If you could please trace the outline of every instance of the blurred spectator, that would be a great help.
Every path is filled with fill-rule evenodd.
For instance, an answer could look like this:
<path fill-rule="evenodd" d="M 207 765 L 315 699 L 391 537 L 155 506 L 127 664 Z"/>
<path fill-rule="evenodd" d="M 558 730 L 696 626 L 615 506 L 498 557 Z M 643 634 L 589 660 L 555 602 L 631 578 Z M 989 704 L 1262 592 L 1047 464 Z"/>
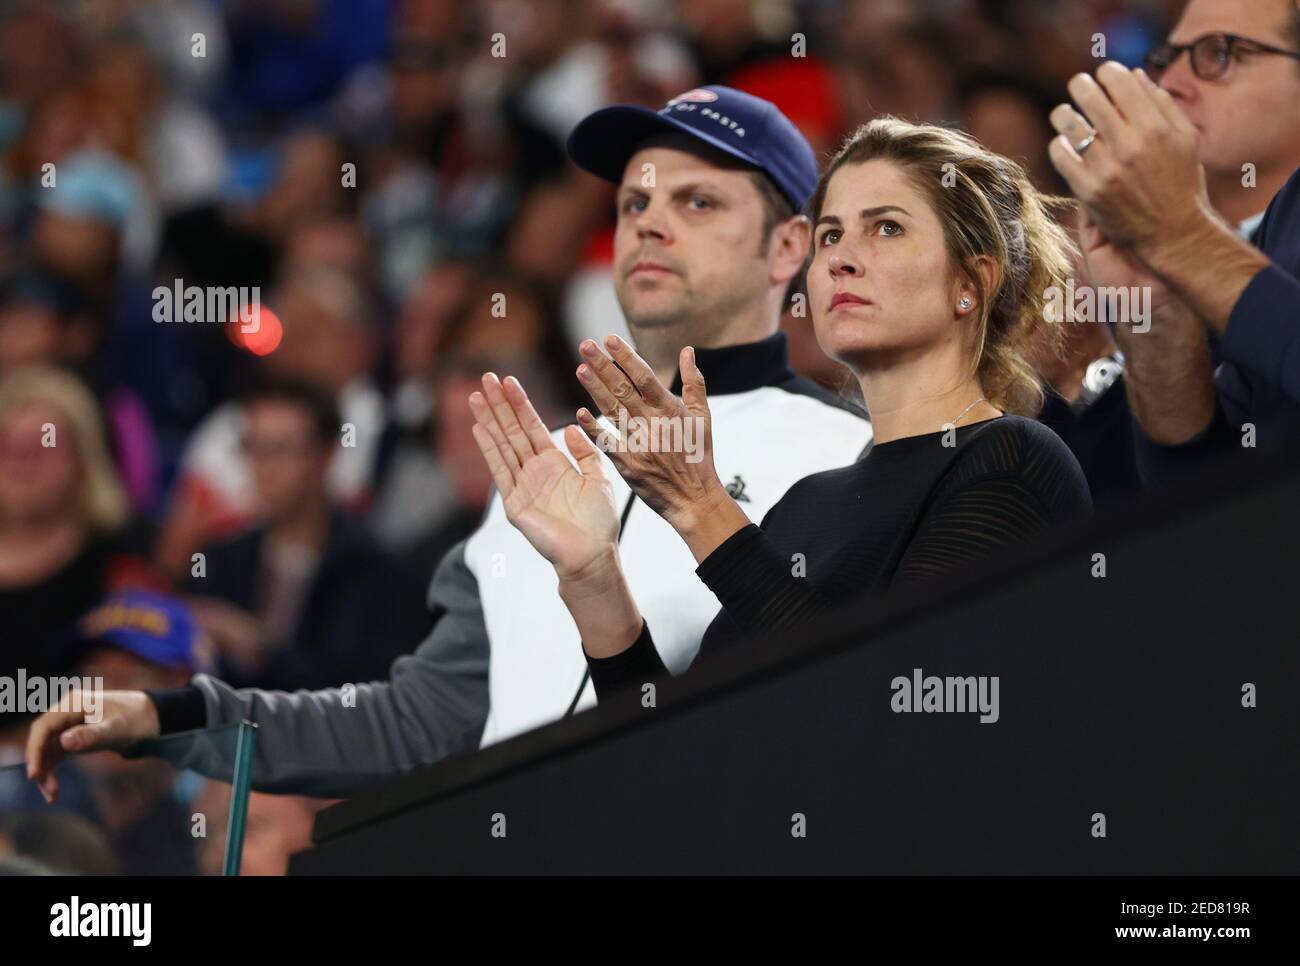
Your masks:
<path fill-rule="evenodd" d="M 249 222 L 275 245 L 283 245 L 294 230 L 317 220 L 337 215 L 345 211 L 350 201 L 348 190 L 344 187 L 342 168 L 344 157 L 342 146 L 334 136 L 325 130 L 307 128 L 294 134 L 285 141 L 276 179 L 259 203 L 248 214 Z"/>
<path fill-rule="evenodd" d="M 430 448 L 429 428 L 434 410 L 433 369 L 448 346 L 451 323 L 463 304 L 474 272 L 470 264 L 452 261 L 429 270 L 412 287 L 394 326 L 392 356 L 394 385 L 380 457 L 375 498 L 369 519 L 376 534 L 388 548 L 407 549 L 454 501 L 450 480 L 439 466 L 437 450 Z"/>
<path fill-rule="evenodd" d="M 76 282 L 107 310 L 113 309 L 120 269 L 125 263 L 137 270 L 150 262 L 156 226 L 149 199 L 138 173 L 118 156 L 99 149 L 85 149 L 68 154 L 48 173 L 51 181 L 34 190 L 36 213 L 31 235 L 36 261 Z"/>
<path fill-rule="evenodd" d="M 196 867 L 190 816 L 176 770 L 163 759 L 148 757 L 130 759 L 108 752 L 76 757 L 60 766 L 60 799 L 55 811 L 46 806 L 29 782 L 0 783 L 0 839 L 5 821 L 25 831 L 13 839 L 19 853 L 31 856 L 56 869 L 84 874 L 194 874 Z M 111 593 L 52 643 L 54 661 L 80 678 L 98 679 L 104 690 L 177 687 L 197 672 L 214 670 L 211 645 L 198 628 L 190 611 L 177 599 L 154 591 L 134 590 Z M 66 858 L 34 843 L 46 827 L 65 846 Z"/>
<path fill-rule="evenodd" d="M 922 15 L 859 21 L 852 30 L 836 33 L 838 83 L 854 126 L 869 119 L 873 115 L 890 114 L 918 122 L 955 123 L 957 78 L 967 62 L 964 45 L 952 33 L 946 22 Z"/>
<path fill-rule="evenodd" d="M 538 288 L 470 266 L 454 263 L 428 273 L 412 293 L 398 320 L 397 371 L 401 378 L 385 440 L 375 500 L 369 519 L 373 532 L 399 556 L 399 585 L 396 596 L 395 642 L 422 640 L 432 619 L 424 603 L 429 582 L 444 553 L 474 530 L 487 504 L 491 481 L 470 431 L 474 421 L 467 402 L 484 370 L 514 371 L 538 388 L 534 403 L 550 425 L 571 420 L 573 398 L 560 388 L 573 382 L 568 375 L 575 364 Z"/>
<path fill-rule="evenodd" d="M 216 200 L 225 179 L 226 151 L 224 135 L 208 113 L 178 94 L 164 72 L 169 65 L 159 60 L 149 48 L 139 28 L 131 27 L 112 34 L 96 49 L 86 88 L 105 129 L 107 143 L 118 156 L 132 159 L 146 173 L 151 194 L 164 214 Z M 186 35 L 166 38 L 175 64 L 175 47 L 188 53 L 193 41 Z M 207 57 L 186 56 L 185 61 L 207 63 Z"/>
<path fill-rule="evenodd" d="M 0 103 L 6 119 L 5 131 L 14 131 L 13 115 L 20 115 L 24 107 L 37 101 L 64 81 L 76 55 L 78 37 L 51 6 L 34 0 L 10 4 L 0 22 L 0 61 L 4 66 L 0 79 Z"/>
<path fill-rule="evenodd" d="M 85 4 L 77 10 L 79 26 L 91 43 L 100 42 L 110 46 L 115 39 L 130 37 L 146 47 L 160 76 L 158 83 L 166 87 L 169 95 L 194 100 L 209 95 L 226 70 L 229 45 L 221 6 L 202 0 L 117 0 L 117 2 Z M 196 54 L 195 33 L 203 37 L 202 56 Z"/>
<path fill-rule="evenodd" d="M 39 270 L 21 270 L 0 281 L 0 377 L 29 365 L 60 365 L 77 372 L 96 393 L 107 422 L 113 455 L 133 511 L 138 514 L 152 513 L 159 495 L 159 446 L 147 410 L 137 394 L 124 385 L 109 383 L 114 376 L 101 357 L 102 335 L 97 320 L 76 284 Z"/>
<path fill-rule="evenodd" d="M 446 261 L 427 270 L 411 288 L 398 314 L 393 331 L 393 363 L 394 387 L 391 419 L 403 425 L 416 425 L 426 417 L 431 405 L 431 393 L 428 380 L 439 354 L 446 349 L 452 320 L 465 301 L 468 287 L 475 275 L 472 264 L 461 261 Z"/>
<path fill-rule="evenodd" d="M 70 811 L 39 808 L 9 811 L 0 815 L 0 875 L 86 875 L 101 876 L 120 874 L 121 866 L 105 833 L 91 821 Z"/>
<path fill-rule="evenodd" d="M 766 32 L 760 22 L 760 7 L 767 6 L 769 13 L 775 5 L 761 5 L 753 0 L 675 0 L 673 8 L 700 74 L 699 85 L 732 84 L 731 75 L 739 69 L 758 61 L 790 56 L 789 45 L 774 38 L 776 25 L 769 24 Z M 789 23 L 780 23 L 779 27 L 789 27 Z"/>
<path fill-rule="evenodd" d="M 342 447 L 329 466 L 328 486 L 331 497 L 347 510 L 362 511 L 368 504 L 384 417 L 384 400 L 370 378 L 377 357 L 376 336 L 368 321 L 360 292 L 347 276 L 320 270 L 291 274 L 263 303 L 274 310 L 282 326 L 282 341 L 257 364 L 263 376 L 305 381 L 334 398 L 344 423 L 351 424 L 353 445 Z M 180 475 L 159 540 L 157 556 L 164 569 L 179 576 L 189 571 L 191 555 L 213 539 L 229 535 L 250 524 L 257 508 L 250 468 L 241 452 L 242 412 L 238 403 L 226 402 L 215 411 L 194 431 L 183 457 Z"/>
<path fill-rule="evenodd" d="M 337 111 L 342 128 L 363 155 L 355 159 L 366 174 L 360 182 L 362 217 L 373 240 L 384 293 L 395 302 L 403 299 L 410 284 L 431 264 L 440 259 L 474 257 L 488 252 L 515 205 L 509 169 L 523 160 L 516 157 L 507 127 L 493 102 L 481 103 L 483 86 L 465 82 L 471 59 L 462 3 L 431 4 L 402 3 L 395 27 L 395 42 L 386 60 L 355 71 L 338 100 Z"/>
<path fill-rule="evenodd" d="M 465 298 L 451 321 L 444 348 L 467 354 L 481 353 L 512 357 L 538 357 L 555 350 L 553 325 L 540 290 L 521 279 L 497 276 L 486 270 L 477 274 L 466 290 Z"/>
<path fill-rule="evenodd" d="M 960 127 L 992 150 L 1019 162 L 1024 166 L 1041 192 L 1060 194 L 1065 187 L 1049 161 L 1047 147 L 1055 133 L 1048 118 L 1057 101 L 1029 78 L 1006 72 L 986 71 L 965 77 L 958 96 Z"/>
<path fill-rule="evenodd" d="M 121 159 L 101 150 L 78 150 L 60 161 L 50 175 L 55 180 L 47 186 L 30 188 L 35 204 L 28 234 L 33 265 L 73 284 L 85 299 L 85 310 L 96 334 L 96 364 L 105 374 L 106 382 L 131 388 L 145 404 L 168 458 L 179 448 L 178 434 L 188 428 L 195 416 L 182 391 L 191 358 L 183 329 L 174 325 L 158 326 L 152 319 L 151 287 L 143 267 L 152 260 L 157 228 L 152 206 L 138 173 Z"/>
<path fill-rule="evenodd" d="M 309 848 L 316 814 L 332 801 L 305 797 L 251 792 L 249 796 L 246 830 L 240 864 L 240 876 L 283 876 L 287 874 L 289 858 L 295 853 Z M 209 828 L 213 828 L 213 816 L 228 815 L 231 795 L 229 784 L 208 781 L 194 801 L 195 810 L 209 816 Z M 224 866 L 225 836 L 208 835 L 199 844 L 199 873 L 211 876 L 220 875 Z"/>
<path fill-rule="evenodd" d="M 488 504 L 492 481 L 472 434 L 474 419 L 468 404 L 469 395 L 481 388 L 481 376 L 484 371 L 508 370 L 538 389 L 533 404 L 550 419 L 549 426 L 573 420 L 560 411 L 549 372 L 534 365 L 480 355 L 443 358 L 432 381 L 433 398 L 432 417 L 424 428 L 424 438 L 411 437 L 402 451 L 404 463 L 395 469 L 388 491 L 390 508 L 385 523 L 390 531 L 402 530 L 397 607 L 396 641 L 420 641 L 427 636 L 434 618 L 424 600 L 438 564 L 455 545 L 470 536 L 477 528 Z M 420 472 L 415 461 L 417 451 L 437 466 L 438 478 L 445 481 L 446 492 L 440 504 L 426 517 L 410 513 L 410 505 L 420 506 L 416 491 L 429 476 L 429 471 Z M 412 493 L 410 502 L 401 499 L 401 492 Z"/>
<path fill-rule="evenodd" d="M 574 272 L 582 256 L 585 242 L 592 228 L 597 223 L 596 210 L 608 207 L 607 191 L 594 189 L 585 178 L 559 181 L 539 185 L 521 201 L 516 219 L 510 225 L 505 244 L 506 260 L 525 278 L 541 283 L 553 290 L 558 289 Z"/>
<path fill-rule="evenodd" d="M 5 628 L 0 650 L 0 673 L 13 676 L 19 667 L 30 673 L 67 674 L 68 668 L 50 661 L 45 645 L 114 587 L 156 581 L 141 556 L 129 552 L 133 542 L 128 536 L 129 509 L 125 493 L 112 465 L 98 407 L 87 389 L 70 374 L 47 368 L 29 368 L 7 375 L 0 383 L 0 627 Z"/>
<path fill-rule="evenodd" d="M 467 402 L 484 370 L 514 371 L 538 388 L 534 403 L 552 424 L 571 420 L 573 397 L 562 389 L 574 382 L 569 375 L 577 362 L 559 331 L 540 288 L 489 272 L 488 268 L 453 263 L 431 271 L 412 292 L 398 319 L 396 365 L 400 381 L 386 434 L 374 504 L 368 520 L 381 541 L 401 555 L 398 641 L 418 641 L 426 635 L 431 617 L 424 605 L 425 592 L 443 553 L 472 532 L 485 508 L 491 482 L 471 433 L 474 420 Z"/>
<path fill-rule="evenodd" d="M 226 20 L 230 46 L 227 104 L 236 123 L 250 126 L 264 120 L 278 119 L 309 108 L 325 99 L 351 68 L 383 53 L 393 5 L 389 0 L 323 0 L 307 4 L 294 0 L 238 0 L 227 5 Z"/>
<path fill-rule="evenodd" d="M 194 673 L 215 671 L 212 647 L 187 607 L 174 598 L 150 591 L 125 591 L 111 595 L 77 622 L 75 631 L 59 648 L 61 663 L 73 666 L 77 675 L 101 680 L 104 690 L 173 688 L 187 682 Z M 196 870 L 195 844 L 191 832 L 190 810 L 174 795 L 175 768 L 160 758 L 127 759 L 112 751 L 75 758 L 64 767 L 77 771 L 76 781 L 84 786 L 84 812 L 107 833 L 123 874 L 193 874 Z M 72 786 L 71 775 L 62 784 Z"/>
<path fill-rule="evenodd" d="M 257 499 L 258 525 L 233 539 L 204 549 L 204 562 L 193 569 L 189 583 L 196 615 L 218 647 L 226 676 L 244 685 L 274 688 L 324 687 L 381 678 L 395 655 L 391 599 L 394 577 L 392 565 L 359 523 L 340 512 L 327 491 L 328 468 L 340 447 L 339 415 L 330 396 L 317 386 L 287 382 L 267 383 L 246 398 L 241 443 Z"/>

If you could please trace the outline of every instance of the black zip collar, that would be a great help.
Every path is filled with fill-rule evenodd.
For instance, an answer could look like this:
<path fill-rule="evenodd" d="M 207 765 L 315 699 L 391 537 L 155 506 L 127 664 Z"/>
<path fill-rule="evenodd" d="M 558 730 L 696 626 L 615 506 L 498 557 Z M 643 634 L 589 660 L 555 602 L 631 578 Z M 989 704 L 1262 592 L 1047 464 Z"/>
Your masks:
<path fill-rule="evenodd" d="M 782 383 L 794 378 L 795 374 L 788 364 L 787 334 L 779 331 L 773 335 L 760 341 L 715 348 L 697 348 L 695 352 L 696 364 L 704 376 L 708 395 L 713 396 L 745 392 Z M 671 391 L 679 397 L 683 389 L 680 372 L 674 376 Z"/>

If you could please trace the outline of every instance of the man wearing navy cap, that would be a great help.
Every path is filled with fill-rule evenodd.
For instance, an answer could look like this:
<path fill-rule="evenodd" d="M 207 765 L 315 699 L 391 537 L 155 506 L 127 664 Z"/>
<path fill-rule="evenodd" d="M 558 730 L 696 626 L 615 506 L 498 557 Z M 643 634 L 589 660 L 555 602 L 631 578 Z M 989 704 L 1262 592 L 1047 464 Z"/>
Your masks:
<path fill-rule="evenodd" d="M 779 326 L 787 294 L 809 251 L 810 225 L 800 212 L 817 183 L 817 162 L 807 142 L 773 104 L 717 85 L 682 93 L 658 112 L 627 106 L 600 110 L 576 126 L 568 145 L 576 164 L 618 186 L 614 260 L 615 290 L 639 353 L 680 393 L 675 364 L 682 346 L 692 344 L 709 386 L 714 451 L 720 476 L 755 523 L 800 477 L 853 462 L 871 437 L 865 414 L 791 372 Z M 289 693 L 234 689 L 206 674 L 178 691 L 106 696 L 106 723 L 77 730 L 86 741 L 59 741 L 59 733 L 79 723 L 66 713 L 50 713 L 36 723 L 28 749 L 29 770 L 48 789 L 48 767 L 63 751 L 102 747 L 101 734 L 120 747 L 129 737 L 248 718 L 260 725 L 253 783 L 262 789 L 328 796 L 346 796 L 394 774 L 481 743 L 499 741 L 595 703 L 576 629 L 556 590 L 554 571 L 510 523 L 496 496 L 476 533 L 443 558 L 427 594 L 434 627 L 415 653 L 395 661 L 388 681 L 343 690 Z M 687 668 L 719 603 L 696 576 L 692 555 L 664 520 L 636 500 L 611 465 L 607 473 L 622 508 L 621 557 L 631 589 L 656 628 L 656 645 L 670 671 Z"/>
<path fill-rule="evenodd" d="M 154 682 L 186 681 L 194 673 L 209 673 L 215 669 L 213 646 L 199 627 L 189 608 L 177 598 L 147 590 L 124 590 L 112 594 L 81 618 L 64 647 L 64 663 L 78 663 L 81 668 L 91 667 L 100 672 L 90 676 L 104 678 L 106 688 L 118 689 L 133 686 L 125 682 L 148 679 Z M 151 683 L 149 687 L 165 687 L 167 683 Z"/>
<path fill-rule="evenodd" d="M 62 663 L 75 667 L 77 676 L 118 694 L 138 694 L 140 690 L 176 688 L 196 673 L 214 670 L 213 649 L 184 602 L 167 595 L 145 590 L 124 590 L 110 595 L 83 616 L 58 646 Z M 65 772 L 71 806 L 105 831 L 123 874 L 196 874 L 196 843 L 190 833 L 191 810 L 171 795 L 174 772 L 170 766 L 155 759 L 126 760 L 115 755 L 97 755 L 78 760 L 79 767 Z M 100 708 L 107 723 L 111 705 Z"/>

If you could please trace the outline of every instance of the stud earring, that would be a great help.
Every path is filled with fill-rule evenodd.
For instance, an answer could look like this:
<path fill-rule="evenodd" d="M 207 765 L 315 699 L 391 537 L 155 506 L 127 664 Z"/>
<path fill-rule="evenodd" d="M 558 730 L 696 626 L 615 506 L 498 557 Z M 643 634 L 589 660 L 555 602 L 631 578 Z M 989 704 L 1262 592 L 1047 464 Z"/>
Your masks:
<path fill-rule="evenodd" d="M 964 310 L 967 310 L 971 308 L 973 303 L 971 299 L 967 297 L 964 297 L 960 300 L 959 307 Z"/>

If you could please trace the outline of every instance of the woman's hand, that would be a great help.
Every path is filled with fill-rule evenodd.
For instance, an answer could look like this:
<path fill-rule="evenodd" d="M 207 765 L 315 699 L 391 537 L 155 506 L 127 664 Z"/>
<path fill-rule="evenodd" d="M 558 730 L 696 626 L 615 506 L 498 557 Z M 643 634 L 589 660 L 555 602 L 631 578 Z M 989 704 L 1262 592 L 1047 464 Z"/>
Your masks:
<path fill-rule="evenodd" d="M 616 503 L 597 450 L 576 426 L 566 427 L 565 440 L 578 465 L 576 470 L 552 440 L 519 382 L 511 376 L 502 384 L 493 373 L 482 376 L 483 391 L 470 394 L 470 405 L 476 420 L 472 431 L 501 494 L 508 519 L 554 567 L 559 578 L 559 593 L 575 620 L 586 652 L 594 657 L 608 657 L 623 651 L 636 640 L 643 623 L 623 576 L 617 553 L 619 525 Z"/>
<path fill-rule="evenodd" d="M 704 377 L 696 365 L 693 347 L 684 347 L 678 359 L 683 383 L 683 399 L 678 399 L 661 384 L 648 364 L 616 335 L 604 340 L 612 359 L 589 339 L 578 348 L 585 361 L 577 370 L 578 377 L 604 415 L 614 424 L 616 432 L 607 431 L 586 408 L 578 411 L 579 425 L 608 456 L 637 495 L 674 527 L 701 561 L 726 538 L 750 522 L 719 481 L 712 457 L 711 422 Z"/>

